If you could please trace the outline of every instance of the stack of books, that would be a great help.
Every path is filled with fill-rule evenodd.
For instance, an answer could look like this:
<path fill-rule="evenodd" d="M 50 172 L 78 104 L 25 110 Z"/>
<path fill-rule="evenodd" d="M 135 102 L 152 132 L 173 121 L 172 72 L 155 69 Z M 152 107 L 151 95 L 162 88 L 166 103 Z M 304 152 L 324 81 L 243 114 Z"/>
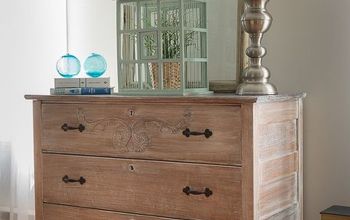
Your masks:
<path fill-rule="evenodd" d="M 110 78 L 104 77 L 106 78 L 55 78 L 54 81 L 54 88 L 50 88 L 50 94 L 53 95 L 102 95 L 111 94 L 113 90 L 114 89 L 110 87 Z"/>

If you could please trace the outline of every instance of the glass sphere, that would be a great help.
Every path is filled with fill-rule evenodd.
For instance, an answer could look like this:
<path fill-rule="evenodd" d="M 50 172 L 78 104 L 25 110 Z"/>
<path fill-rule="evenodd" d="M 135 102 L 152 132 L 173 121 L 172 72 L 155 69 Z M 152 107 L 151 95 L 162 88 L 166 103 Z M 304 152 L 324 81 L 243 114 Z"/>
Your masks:
<path fill-rule="evenodd" d="M 94 78 L 99 77 L 104 74 L 107 68 L 107 64 L 106 61 L 103 56 L 93 53 L 85 60 L 84 65 L 84 67 L 86 74 Z"/>
<path fill-rule="evenodd" d="M 66 54 L 59 59 L 56 64 L 56 69 L 57 71 L 62 77 L 67 78 L 71 78 L 79 74 L 81 67 L 79 59 L 75 57 L 76 56 L 70 54 Z"/>

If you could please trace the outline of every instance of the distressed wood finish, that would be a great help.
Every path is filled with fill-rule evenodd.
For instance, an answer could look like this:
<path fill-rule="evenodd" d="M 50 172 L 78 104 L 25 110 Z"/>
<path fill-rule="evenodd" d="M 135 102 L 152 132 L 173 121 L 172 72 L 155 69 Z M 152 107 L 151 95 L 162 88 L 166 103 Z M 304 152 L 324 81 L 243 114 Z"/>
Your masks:
<path fill-rule="evenodd" d="M 254 138 L 256 141 L 254 150 L 259 158 L 255 160 L 256 172 L 254 173 L 255 185 L 254 189 L 257 193 L 255 198 L 257 202 L 254 210 L 257 210 L 256 219 L 288 219 L 301 220 L 302 218 L 302 181 L 301 182 L 302 174 L 302 145 L 299 139 L 302 132 L 302 127 L 300 120 L 301 107 L 299 101 L 290 101 L 286 102 L 264 103 L 256 105 L 256 113 L 255 122 L 256 132 Z"/>
<path fill-rule="evenodd" d="M 291 121 L 273 123 L 269 124 L 262 124 L 257 126 L 258 132 L 258 137 L 257 143 L 259 150 L 259 159 L 263 161 L 264 160 L 268 160 L 272 158 L 280 157 L 297 151 L 298 146 L 297 139 L 298 126 L 296 120 L 289 120 Z"/>
<path fill-rule="evenodd" d="M 42 172 L 42 168 L 41 137 L 41 130 L 42 120 L 41 115 L 42 105 L 41 101 L 34 101 L 33 106 L 33 117 L 34 125 L 33 123 L 34 139 L 34 155 L 35 159 L 34 161 L 34 165 L 35 173 L 34 171 L 35 179 L 35 214 L 36 220 L 43 220 L 43 193 L 42 189 L 43 187 L 42 182 L 43 176 Z"/>
<path fill-rule="evenodd" d="M 163 220 L 170 219 L 209 220 L 303 220 L 303 140 L 302 99 L 305 94 L 282 96 L 248 96 L 220 95 L 177 97 L 78 96 L 25 96 L 35 100 L 34 105 L 36 212 L 36 220 L 56 220 L 60 219 L 77 220 L 113 219 L 120 220 Z M 182 191 L 187 185 L 198 191 L 207 187 L 214 193 L 208 197 L 201 195 L 187 195 Z M 182 133 L 185 128 L 196 131 L 212 130 L 213 134 L 209 139 L 203 136 L 185 137 Z M 86 179 L 86 183 L 64 183 L 62 179 L 65 174 L 77 180 L 82 176 Z M 61 126 L 66 123 L 70 126 L 84 125 L 85 131 L 63 131 Z"/>
<path fill-rule="evenodd" d="M 244 123 L 242 125 L 242 211 L 243 219 L 251 220 L 256 219 L 255 216 L 257 216 L 257 210 L 255 209 L 256 205 L 256 201 L 255 199 L 257 192 L 255 189 L 254 171 L 255 167 L 254 144 L 253 140 L 254 128 L 254 110 L 255 106 L 252 104 L 243 104 L 242 107 L 242 118 Z"/>
<path fill-rule="evenodd" d="M 91 105 L 82 104 L 76 105 L 54 104 L 43 104 L 43 113 L 42 142 L 44 151 L 93 155 L 164 160 L 200 162 L 208 163 L 234 165 L 241 164 L 241 118 L 239 106 L 214 106 L 200 107 L 193 105 L 184 106 L 140 105 Z M 206 128 L 214 133 L 208 139 L 202 135 L 186 137 L 182 132 L 187 128 L 193 131 L 203 132 Z M 66 123 L 71 126 L 77 126 L 82 123 L 86 128 L 83 132 L 76 131 L 62 131 L 61 126 Z"/>
<path fill-rule="evenodd" d="M 97 208 L 101 209 L 172 217 L 178 218 L 211 220 L 240 219 L 241 211 L 241 169 L 237 168 L 205 165 L 188 164 L 118 159 L 85 157 L 44 154 L 43 158 L 44 188 L 44 202 L 50 203 Z M 204 195 L 187 195 L 182 191 L 187 185 L 197 191 L 202 191 L 207 187 L 214 193 L 208 197 Z M 61 178 L 66 175 L 73 179 L 86 178 L 86 183 L 82 185 L 78 183 L 64 183 Z"/>
<path fill-rule="evenodd" d="M 298 212 L 298 217 L 301 219 L 303 219 L 303 148 L 304 150 L 303 143 L 303 101 L 304 100 L 300 99 L 298 101 L 298 106 L 299 116 L 297 120 L 298 130 L 298 139 L 297 143 L 298 141 L 299 164 L 298 177 L 299 177 L 298 181 L 299 199 L 299 206 L 297 210 Z"/>
<path fill-rule="evenodd" d="M 59 205 L 48 204 L 44 204 L 44 220 L 79 220 L 77 219 L 85 220 L 177 220 L 175 219 L 166 218 L 158 217 L 145 216 L 139 215 L 135 215 L 123 213 L 118 213 L 109 211 L 105 211 L 93 209 L 74 207 Z"/>
<path fill-rule="evenodd" d="M 291 94 L 263 96 L 240 96 L 229 94 L 209 94 L 205 95 L 171 96 L 131 96 L 109 95 L 101 95 L 97 96 L 91 95 L 85 95 L 81 96 L 77 95 L 71 96 L 40 95 L 25 95 L 25 99 L 41 100 L 45 103 L 58 103 L 56 102 L 65 103 L 83 103 L 120 104 L 130 103 L 131 102 L 141 104 L 154 104 L 158 103 L 162 104 L 166 103 L 169 104 L 173 104 L 175 103 L 179 105 L 186 104 L 220 104 L 228 105 L 235 104 L 258 103 L 284 102 L 288 101 L 301 99 L 305 97 L 305 93 L 300 93 L 296 94 Z"/>
<path fill-rule="evenodd" d="M 270 220 L 294 220 L 299 219 L 298 215 L 298 211 L 299 209 L 297 205 L 295 205 L 287 209 L 285 209 L 281 212 L 274 215 L 268 218 Z"/>

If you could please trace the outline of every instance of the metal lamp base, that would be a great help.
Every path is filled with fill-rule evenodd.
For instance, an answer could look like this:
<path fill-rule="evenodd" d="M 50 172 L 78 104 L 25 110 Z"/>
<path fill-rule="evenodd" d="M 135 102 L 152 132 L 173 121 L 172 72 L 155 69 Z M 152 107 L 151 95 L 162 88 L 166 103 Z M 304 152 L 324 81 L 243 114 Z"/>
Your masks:
<path fill-rule="evenodd" d="M 239 95 L 277 95 L 277 90 L 275 86 L 269 83 L 242 83 L 237 87 L 236 92 L 236 94 Z"/>
<path fill-rule="evenodd" d="M 246 7 L 241 19 L 242 23 L 243 30 L 249 34 L 250 42 L 248 47 L 246 50 L 246 54 L 249 58 L 248 66 L 242 71 L 241 76 L 241 82 L 237 89 L 236 94 L 241 95 L 277 95 L 277 90 L 275 86 L 269 83 L 270 72 L 267 68 L 262 65 L 262 60 L 266 53 L 266 48 L 261 45 L 261 43 L 264 33 L 266 33 L 271 26 L 272 18 L 270 14 L 266 11 L 266 5 L 269 0 L 244 0 Z"/>

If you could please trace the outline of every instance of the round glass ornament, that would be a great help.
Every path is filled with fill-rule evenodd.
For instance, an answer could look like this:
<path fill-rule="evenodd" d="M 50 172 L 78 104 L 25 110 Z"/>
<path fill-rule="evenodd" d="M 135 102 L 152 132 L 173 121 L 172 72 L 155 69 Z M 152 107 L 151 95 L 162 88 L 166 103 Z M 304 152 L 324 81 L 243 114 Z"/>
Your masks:
<path fill-rule="evenodd" d="M 72 55 L 68 53 L 67 54 L 63 56 L 57 61 L 56 65 L 56 69 L 57 71 L 62 77 L 67 78 L 71 78 L 79 74 L 81 67 L 79 59 L 73 55 Z"/>
<path fill-rule="evenodd" d="M 102 76 L 105 72 L 107 68 L 107 64 L 106 61 L 103 56 L 100 55 L 95 53 L 93 53 L 85 60 L 84 65 L 85 73 L 91 77 L 92 77 L 96 78 Z"/>

